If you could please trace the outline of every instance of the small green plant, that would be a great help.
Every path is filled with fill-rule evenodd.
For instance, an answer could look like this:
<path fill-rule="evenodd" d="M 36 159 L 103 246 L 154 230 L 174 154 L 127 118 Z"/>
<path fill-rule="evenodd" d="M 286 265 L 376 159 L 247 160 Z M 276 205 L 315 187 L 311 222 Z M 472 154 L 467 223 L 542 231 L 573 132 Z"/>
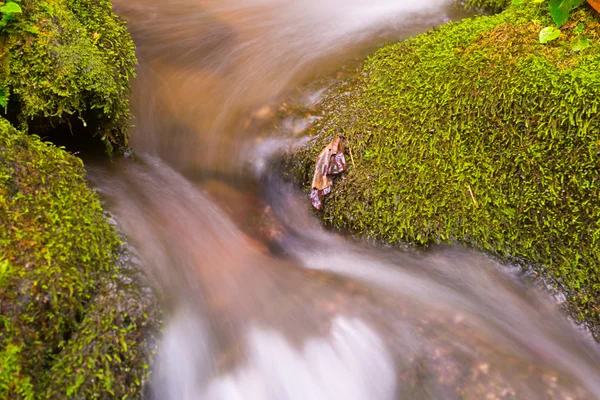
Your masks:
<path fill-rule="evenodd" d="M 539 34 L 539 39 L 540 43 L 544 44 L 554 40 L 558 38 L 560 35 L 560 29 L 557 28 L 553 26 L 549 26 L 542 29 Z"/>
<path fill-rule="evenodd" d="M 587 0 L 550 0 L 550 13 L 554 21 L 559 29 L 567 21 L 572 10 L 582 5 Z"/>
<path fill-rule="evenodd" d="M 578 52 L 582 51 L 590 47 L 592 42 L 588 39 L 582 38 L 577 38 L 572 41 L 572 45 L 571 47 L 573 51 L 577 53 Z"/>
<path fill-rule="evenodd" d="M 0 32 L 2 32 L 7 25 L 16 18 L 16 15 L 22 13 L 22 9 L 18 3 L 22 0 L 8 0 L 0 6 Z M 4 108 L 5 113 L 8 103 L 9 89 L 5 87 L 0 87 L 0 107 Z"/>
<path fill-rule="evenodd" d="M 582 5 L 587 0 L 549 0 L 549 7 L 552 18 L 556 26 L 547 26 L 542 29 L 539 34 L 539 42 L 545 44 L 559 38 L 561 34 L 560 28 L 564 25 L 569 18 L 570 13 L 575 9 Z M 580 38 L 572 44 L 572 49 L 577 52 L 581 51 L 588 47 L 589 47 L 589 40 Z M 513 0 L 512 5 L 522 4 L 525 0 Z M 534 3 L 542 3 L 546 0 L 533 0 Z"/>
<path fill-rule="evenodd" d="M 8 24 L 16 18 L 16 15 L 22 13 L 22 10 L 19 4 L 20 0 L 9 0 L 3 4 L 0 8 L 0 14 L 3 16 L 0 20 L 0 31 L 4 29 Z"/>
<path fill-rule="evenodd" d="M 592 43 L 590 39 L 585 37 L 583 34 L 585 26 L 580 22 L 573 30 L 576 37 L 572 39 L 571 44 L 571 49 L 576 53 L 580 52 L 590 47 Z"/>
<path fill-rule="evenodd" d="M 4 108 L 6 113 L 6 110 L 8 102 L 8 89 L 6 88 L 0 88 L 0 107 Z"/>

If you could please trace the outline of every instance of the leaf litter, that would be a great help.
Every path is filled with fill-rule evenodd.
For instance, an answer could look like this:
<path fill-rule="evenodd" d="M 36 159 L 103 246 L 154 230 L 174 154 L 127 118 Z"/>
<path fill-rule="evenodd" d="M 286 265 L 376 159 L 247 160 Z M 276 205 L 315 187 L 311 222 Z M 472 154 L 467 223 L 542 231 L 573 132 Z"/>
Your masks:
<path fill-rule="evenodd" d="M 323 197 L 329 194 L 331 191 L 333 181 L 331 176 L 339 174 L 347 168 L 347 164 L 345 159 L 343 150 L 342 137 L 338 136 L 322 150 L 317 158 L 309 198 L 314 208 L 320 210 L 323 205 Z"/>

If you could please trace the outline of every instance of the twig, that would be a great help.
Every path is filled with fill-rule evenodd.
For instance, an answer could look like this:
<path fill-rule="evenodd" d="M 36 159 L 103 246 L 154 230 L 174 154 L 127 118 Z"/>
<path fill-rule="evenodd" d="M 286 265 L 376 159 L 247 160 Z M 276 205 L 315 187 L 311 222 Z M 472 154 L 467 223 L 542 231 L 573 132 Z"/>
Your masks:
<path fill-rule="evenodd" d="M 471 198 L 475 206 L 475 208 L 478 208 L 478 204 L 475 198 L 472 190 L 470 185 L 468 183 L 467 185 Z"/>
<path fill-rule="evenodd" d="M 348 145 L 348 148 L 352 164 L 354 169 L 356 169 L 356 165 L 355 164 L 351 147 L 349 143 L 349 141 L 346 137 L 346 141 Z"/>

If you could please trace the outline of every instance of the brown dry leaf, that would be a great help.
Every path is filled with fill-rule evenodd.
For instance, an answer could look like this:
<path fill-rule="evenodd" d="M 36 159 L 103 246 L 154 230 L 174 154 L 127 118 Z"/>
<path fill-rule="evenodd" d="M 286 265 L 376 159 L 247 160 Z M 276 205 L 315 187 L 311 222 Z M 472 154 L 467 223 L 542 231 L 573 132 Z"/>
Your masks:
<path fill-rule="evenodd" d="M 588 2 L 596 11 L 600 12 L 600 0 L 588 0 Z"/>
<path fill-rule="evenodd" d="M 311 189 L 309 197 L 313 206 L 319 210 L 322 208 L 322 198 L 331 192 L 332 181 L 329 176 L 341 173 L 346 169 L 347 164 L 343 153 L 342 138 L 337 136 L 329 145 L 327 145 L 319 155 L 316 162 Z"/>

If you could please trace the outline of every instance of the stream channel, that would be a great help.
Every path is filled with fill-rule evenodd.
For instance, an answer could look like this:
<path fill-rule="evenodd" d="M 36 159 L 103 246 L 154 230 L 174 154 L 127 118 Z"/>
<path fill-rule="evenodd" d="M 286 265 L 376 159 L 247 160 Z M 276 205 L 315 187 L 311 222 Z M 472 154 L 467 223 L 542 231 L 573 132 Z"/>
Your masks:
<path fill-rule="evenodd" d="M 600 352 L 589 336 L 559 313 L 554 299 L 525 278 L 518 267 L 502 266 L 485 255 L 453 246 L 422 251 L 388 248 L 354 241 L 324 229 L 309 208 L 307 194 L 284 182 L 270 161 L 283 150 L 302 140 L 301 132 L 311 120 L 285 117 L 285 102 L 315 108 L 327 80 L 351 60 L 360 59 L 380 46 L 460 17 L 445 0 L 114 0 L 116 10 L 127 22 L 138 48 L 140 64 L 131 99 L 136 120 L 131 140 L 136 156 L 89 167 L 89 177 L 107 203 L 164 303 L 165 323 L 146 396 L 153 399 L 261 400 L 316 399 L 600 399 Z"/>

